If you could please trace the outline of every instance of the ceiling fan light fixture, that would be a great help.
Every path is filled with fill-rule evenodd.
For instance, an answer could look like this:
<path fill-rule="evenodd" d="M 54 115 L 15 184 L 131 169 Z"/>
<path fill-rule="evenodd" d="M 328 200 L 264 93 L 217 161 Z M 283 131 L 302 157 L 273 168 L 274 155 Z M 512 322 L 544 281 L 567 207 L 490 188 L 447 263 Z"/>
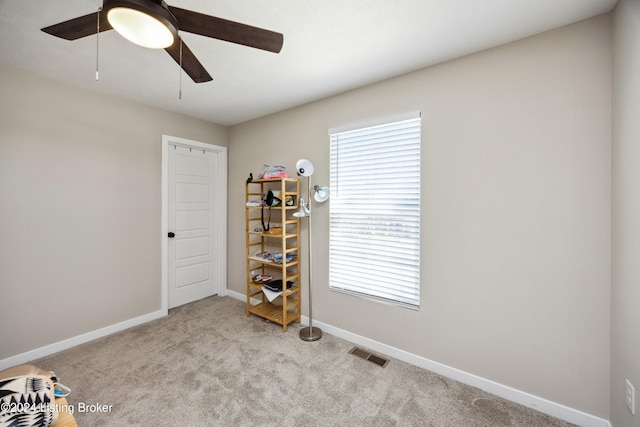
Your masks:
<path fill-rule="evenodd" d="M 164 7 L 166 3 L 159 4 L 149 0 L 105 0 L 103 8 L 107 13 L 107 18 L 111 26 L 126 39 L 140 46 L 157 49 L 170 47 L 177 39 L 177 19 Z"/>

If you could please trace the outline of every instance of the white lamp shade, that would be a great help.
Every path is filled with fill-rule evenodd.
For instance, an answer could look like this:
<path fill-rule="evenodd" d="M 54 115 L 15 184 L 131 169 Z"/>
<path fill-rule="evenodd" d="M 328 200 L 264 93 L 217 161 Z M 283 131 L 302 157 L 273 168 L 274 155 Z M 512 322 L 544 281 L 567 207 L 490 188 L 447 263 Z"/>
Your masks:
<path fill-rule="evenodd" d="M 293 214 L 294 217 L 299 217 L 297 218 L 304 217 L 308 217 L 310 216 L 310 212 L 308 208 L 307 208 L 303 198 L 300 198 L 299 206 L 299 210 L 294 213 Z"/>
<path fill-rule="evenodd" d="M 316 185 L 314 195 L 314 200 L 317 202 L 322 203 L 328 200 L 330 196 L 330 190 L 328 187 L 324 186 L 320 187 Z"/>
<path fill-rule="evenodd" d="M 147 48 L 165 48 L 171 46 L 174 42 L 174 36 L 168 27 L 157 19 L 143 12 L 131 8 L 123 7 L 114 7 L 108 11 L 107 18 L 112 27 L 125 38 L 134 43 Z"/>
<path fill-rule="evenodd" d="M 312 175 L 314 171 L 314 167 L 313 165 L 309 160 L 305 159 L 300 159 L 296 164 L 296 169 L 298 174 L 302 176 L 308 177 Z"/>

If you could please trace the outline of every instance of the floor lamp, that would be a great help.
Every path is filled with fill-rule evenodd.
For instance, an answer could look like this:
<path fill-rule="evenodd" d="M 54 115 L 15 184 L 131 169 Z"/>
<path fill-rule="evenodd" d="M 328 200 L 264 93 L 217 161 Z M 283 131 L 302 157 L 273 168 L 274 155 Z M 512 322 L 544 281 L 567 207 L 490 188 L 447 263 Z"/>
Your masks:
<path fill-rule="evenodd" d="M 314 341 L 319 340 L 322 336 L 322 329 L 313 326 L 312 313 L 312 288 L 313 272 L 312 268 L 313 264 L 312 249 L 311 213 L 309 209 L 309 205 L 311 196 L 311 190 L 310 177 L 314 170 L 313 165 L 309 160 L 301 159 L 296 163 L 296 167 L 298 175 L 306 177 L 308 185 L 307 198 L 306 204 L 304 199 L 300 197 L 299 206 L 299 210 L 292 215 L 299 218 L 304 217 L 309 218 L 308 225 L 308 239 L 309 273 L 309 289 L 308 293 L 309 317 L 309 326 L 301 329 L 299 335 L 302 340 L 309 341 Z M 314 188 L 314 199 L 319 202 L 323 202 L 327 200 L 329 195 L 329 189 L 326 187 L 320 187 L 316 185 Z"/>

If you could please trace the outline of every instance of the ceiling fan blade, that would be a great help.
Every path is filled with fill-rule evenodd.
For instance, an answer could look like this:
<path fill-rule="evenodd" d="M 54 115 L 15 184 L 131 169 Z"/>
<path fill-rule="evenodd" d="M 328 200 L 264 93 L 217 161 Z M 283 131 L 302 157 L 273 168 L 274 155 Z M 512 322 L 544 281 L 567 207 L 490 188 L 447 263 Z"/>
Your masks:
<path fill-rule="evenodd" d="M 182 44 L 182 68 L 192 79 L 196 83 L 201 83 L 213 80 L 211 76 L 195 56 L 182 39 L 178 39 L 173 45 L 165 49 L 174 60 L 180 65 L 180 47 Z"/>
<path fill-rule="evenodd" d="M 51 35 L 59 37 L 68 40 L 74 40 L 96 34 L 97 27 L 98 11 L 90 14 L 79 17 L 43 28 L 41 30 Z M 105 13 L 100 13 L 100 32 L 111 30 L 112 28 L 108 21 Z"/>
<path fill-rule="evenodd" d="M 203 14 L 180 8 L 169 6 L 169 11 L 178 19 L 179 30 L 243 45 L 276 53 L 279 53 L 282 48 L 283 42 L 283 35 L 275 32 Z"/>

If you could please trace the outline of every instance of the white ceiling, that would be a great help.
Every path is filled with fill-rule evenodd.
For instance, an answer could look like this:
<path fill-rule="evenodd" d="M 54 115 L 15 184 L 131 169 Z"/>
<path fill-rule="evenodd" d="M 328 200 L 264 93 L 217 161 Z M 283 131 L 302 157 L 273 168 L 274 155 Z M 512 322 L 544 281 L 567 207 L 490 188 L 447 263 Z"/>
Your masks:
<path fill-rule="evenodd" d="M 212 82 L 196 84 L 186 75 L 182 74 L 182 99 L 178 99 L 180 84 L 179 67 L 165 51 L 141 48 L 128 42 L 113 30 L 99 36 L 99 81 L 95 80 L 96 56 L 96 35 L 70 42 L 43 33 L 40 28 L 97 11 L 102 0 L 0 0 L 0 62 L 32 71 L 56 79 L 224 125 L 232 125 L 474 52 L 506 43 L 610 11 L 617 0 L 233 0 L 166 0 L 171 5 L 283 33 L 284 43 L 282 51 L 276 54 L 182 32 L 182 38 L 214 78 Z"/>

